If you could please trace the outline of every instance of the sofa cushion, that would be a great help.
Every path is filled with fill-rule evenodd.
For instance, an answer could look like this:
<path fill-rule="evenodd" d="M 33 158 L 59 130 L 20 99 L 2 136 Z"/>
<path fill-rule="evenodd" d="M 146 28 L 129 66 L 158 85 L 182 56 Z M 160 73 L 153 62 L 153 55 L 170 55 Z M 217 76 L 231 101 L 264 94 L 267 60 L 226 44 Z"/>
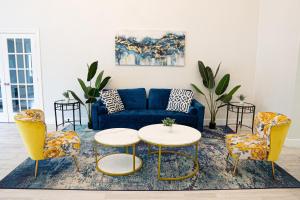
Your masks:
<path fill-rule="evenodd" d="M 118 92 L 120 96 L 125 107 L 125 110 L 135 110 L 146 109 L 147 105 L 146 92 L 145 88 L 136 88 L 134 89 L 118 89 Z"/>
<path fill-rule="evenodd" d="M 149 90 L 148 105 L 148 109 L 161 110 L 165 110 L 167 107 L 171 90 L 172 89 L 156 89 L 154 88 Z"/>
<path fill-rule="evenodd" d="M 164 118 L 169 117 L 176 120 L 175 123 L 180 123 L 178 124 L 185 123 L 192 123 L 198 118 L 194 115 L 193 115 L 181 112 L 175 112 L 163 110 L 127 110 L 116 113 L 114 113 L 110 115 L 109 116 L 111 120 L 127 120 L 128 123 L 138 123 L 145 122 L 146 124 L 161 123 L 161 122 Z"/>

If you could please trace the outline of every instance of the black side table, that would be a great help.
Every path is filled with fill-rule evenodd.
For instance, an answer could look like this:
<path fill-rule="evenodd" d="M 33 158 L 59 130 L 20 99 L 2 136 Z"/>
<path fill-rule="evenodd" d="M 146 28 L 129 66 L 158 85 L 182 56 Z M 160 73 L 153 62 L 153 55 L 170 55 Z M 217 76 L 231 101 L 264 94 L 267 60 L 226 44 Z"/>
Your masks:
<path fill-rule="evenodd" d="M 255 116 L 255 105 L 250 103 L 245 102 L 242 104 L 238 102 L 231 102 L 227 104 L 227 108 L 226 123 L 226 127 L 228 127 L 228 125 L 235 125 L 236 127 L 236 133 L 238 129 L 238 126 L 242 127 L 243 126 L 251 129 L 253 133 L 254 118 Z M 252 125 L 251 127 L 243 124 L 243 118 L 244 114 L 252 114 Z M 237 117 L 236 118 L 236 123 L 234 124 L 228 124 L 228 120 L 229 112 L 231 112 L 236 113 Z"/>
<path fill-rule="evenodd" d="M 54 102 L 55 119 L 56 127 L 56 131 L 57 131 L 59 126 L 63 125 L 64 127 L 65 123 L 69 123 L 73 124 L 73 128 L 75 132 L 75 123 L 78 122 L 79 122 L 81 126 L 81 110 L 80 103 L 77 101 L 73 99 L 69 99 L 71 100 L 59 100 Z M 68 118 L 65 122 L 65 111 L 72 111 L 72 113 L 73 119 L 71 120 Z M 62 123 L 58 124 L 57 119 L 57 111 L 61 111 L 62 117 Z M 75 111 L 78 110 L 79 114 L 79 120 L 76 120 L 75 117 Z"/>

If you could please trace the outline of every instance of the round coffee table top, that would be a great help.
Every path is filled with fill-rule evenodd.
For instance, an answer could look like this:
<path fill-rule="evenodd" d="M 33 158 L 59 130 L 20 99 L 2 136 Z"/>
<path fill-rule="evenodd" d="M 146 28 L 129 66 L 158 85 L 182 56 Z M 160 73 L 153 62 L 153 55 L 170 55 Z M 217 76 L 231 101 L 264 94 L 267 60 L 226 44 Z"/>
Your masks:
<path fill-rule="evenodd" d="M 174 124 L 171 129 L 172 129 L 170 132 L 170 127 L 165 126 L 162 124 L 155 124 L 153 125 L 145 126 L 139 130 L 139 135 L 140 139 L 146 142 L 154 145 L 165 146 L 185 146 L 193 144 L 197 142 L 201 139 L 201 134 L 197 129 L 190 127 L 182 125 Z"/>
<path fill-rule="evenodd" d="M 117 147 L 121 147 L 128 146 L 138 143 L 140 140 L 138 136 L 138 131 L 136 130 L 125 128 L 111 128 L 113 129 L 109 129 L 103 130 L 95 134 L 94 139 L 95 137 L 96 142 L 105 146 Z"/>

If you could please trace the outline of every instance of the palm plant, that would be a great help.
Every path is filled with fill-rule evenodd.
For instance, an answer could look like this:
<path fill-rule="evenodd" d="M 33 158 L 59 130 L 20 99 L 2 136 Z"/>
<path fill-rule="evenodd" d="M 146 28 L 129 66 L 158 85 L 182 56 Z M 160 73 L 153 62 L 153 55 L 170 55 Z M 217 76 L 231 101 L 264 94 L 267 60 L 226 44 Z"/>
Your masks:
<path fill-rule="evenodd" d="M 84 106 L 88 114 L 88 128 L 92 128 L 91 108 L 92 104 L 93 103 L 97 101 L 97 99 L 96 98 L 100 96 L 100 93 L 102 90 L 107 84 L 111 77 L 107 77 L 103 78 L 104 71 L 103 70 L 98 74 L 95 83 L 94 81 L 94 86 L 91 85 L 93 85 L 92 80 L 95 76 L 97 72 L 98 65 L 98 61 L 96 61 L 91 64 L 92 65 L 88 65 L 88 69 L 87 80 L 88 83 L 87 86 L 83 80 L 79 78 L 77 79 L 83 91 L 84 95 L 85 101 L 81 100 L 76 93 L 71 90 L 68 90 L 74 98 Z"/>
<path fill-rule="evenodd" d="M 209 128 L 214 129 L 216 128 L 216 117 L 220 107 L 225 103 L 225 104 L 230 102 L 234 93 L 242 86 L 238 85 L 236 86 L 227 93 L 226 92 L 227 89 L 229 84 L 230 78 L 230 74 L 225 74 L 222 78 L 217 84 L 216 82 L 216 78 L 218 74 L 221 64 L 220 62 L 219 66 L 214 74 L 212 70 L 209 66 L 205 66 L 203 62 L 202 61 L 198 61 L 198 66 L 200 74 L 202 78 L 202 82 L 206 89 L 208 94 L 206 94 L 199 89 L 195 84 L 191 84 L 194 89 L 200 94 L 204 96 L 209 109 L 210 115 L 210 119 Z"/>

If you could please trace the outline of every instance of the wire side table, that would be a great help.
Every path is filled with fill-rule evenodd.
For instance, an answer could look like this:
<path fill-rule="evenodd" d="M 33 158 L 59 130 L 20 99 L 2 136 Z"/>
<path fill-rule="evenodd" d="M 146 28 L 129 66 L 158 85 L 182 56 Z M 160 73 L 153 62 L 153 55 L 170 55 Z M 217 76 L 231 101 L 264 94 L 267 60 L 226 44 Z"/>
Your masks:
<path fill-rule="evenodd" d="M 77 101 L 73 99 L 69 99 L 71 100 L 59 100 L 54 102 L 55 119 L 56 129 L 57 132 L 58 128 L 58 127 L 62 125 L 63 126 L 67 123 L 69 123 L 73 125 L 73 129 L 75 132 L 75 126 L 76 122 L 79 122 L 81 126 L 81 110 L 80 103 Z M 65 112 L 69 112 L 67 111 L 72 111 L 72 120 L 69 119 L 65 120 Z M 60 111 L 61 113 L 62 123 L 58 124 L 57 115 L 57 111 Z M 79 118 L 77 121 L 76 118 L 75 111 L 78 110 L 79 114 Z"/>
<path fill-rule="evenodd" d="M 245 102 L 242 104 L 238 102 L 231 102 L 227 104 L 226 124 L 226 127 L 228 127 L 228 125 L 235 125 L 236 127 L 236 133 L 237 131 L 239 126 L 241 127 L 243 126 L 248 128 L 252 130 L 252 134 L 253 133 L 253 129 L 255 113 L 255 108 L 256 108 L 254 104 Z M 243 124 L 243 120 L 244 114 L 252 114 L 252 124 L 251 126 L 245 125 Z M 228 124 L 228 120 L 229 112 L 237 113 L 236 114 L 236 123 L 234 124 Z"/>

